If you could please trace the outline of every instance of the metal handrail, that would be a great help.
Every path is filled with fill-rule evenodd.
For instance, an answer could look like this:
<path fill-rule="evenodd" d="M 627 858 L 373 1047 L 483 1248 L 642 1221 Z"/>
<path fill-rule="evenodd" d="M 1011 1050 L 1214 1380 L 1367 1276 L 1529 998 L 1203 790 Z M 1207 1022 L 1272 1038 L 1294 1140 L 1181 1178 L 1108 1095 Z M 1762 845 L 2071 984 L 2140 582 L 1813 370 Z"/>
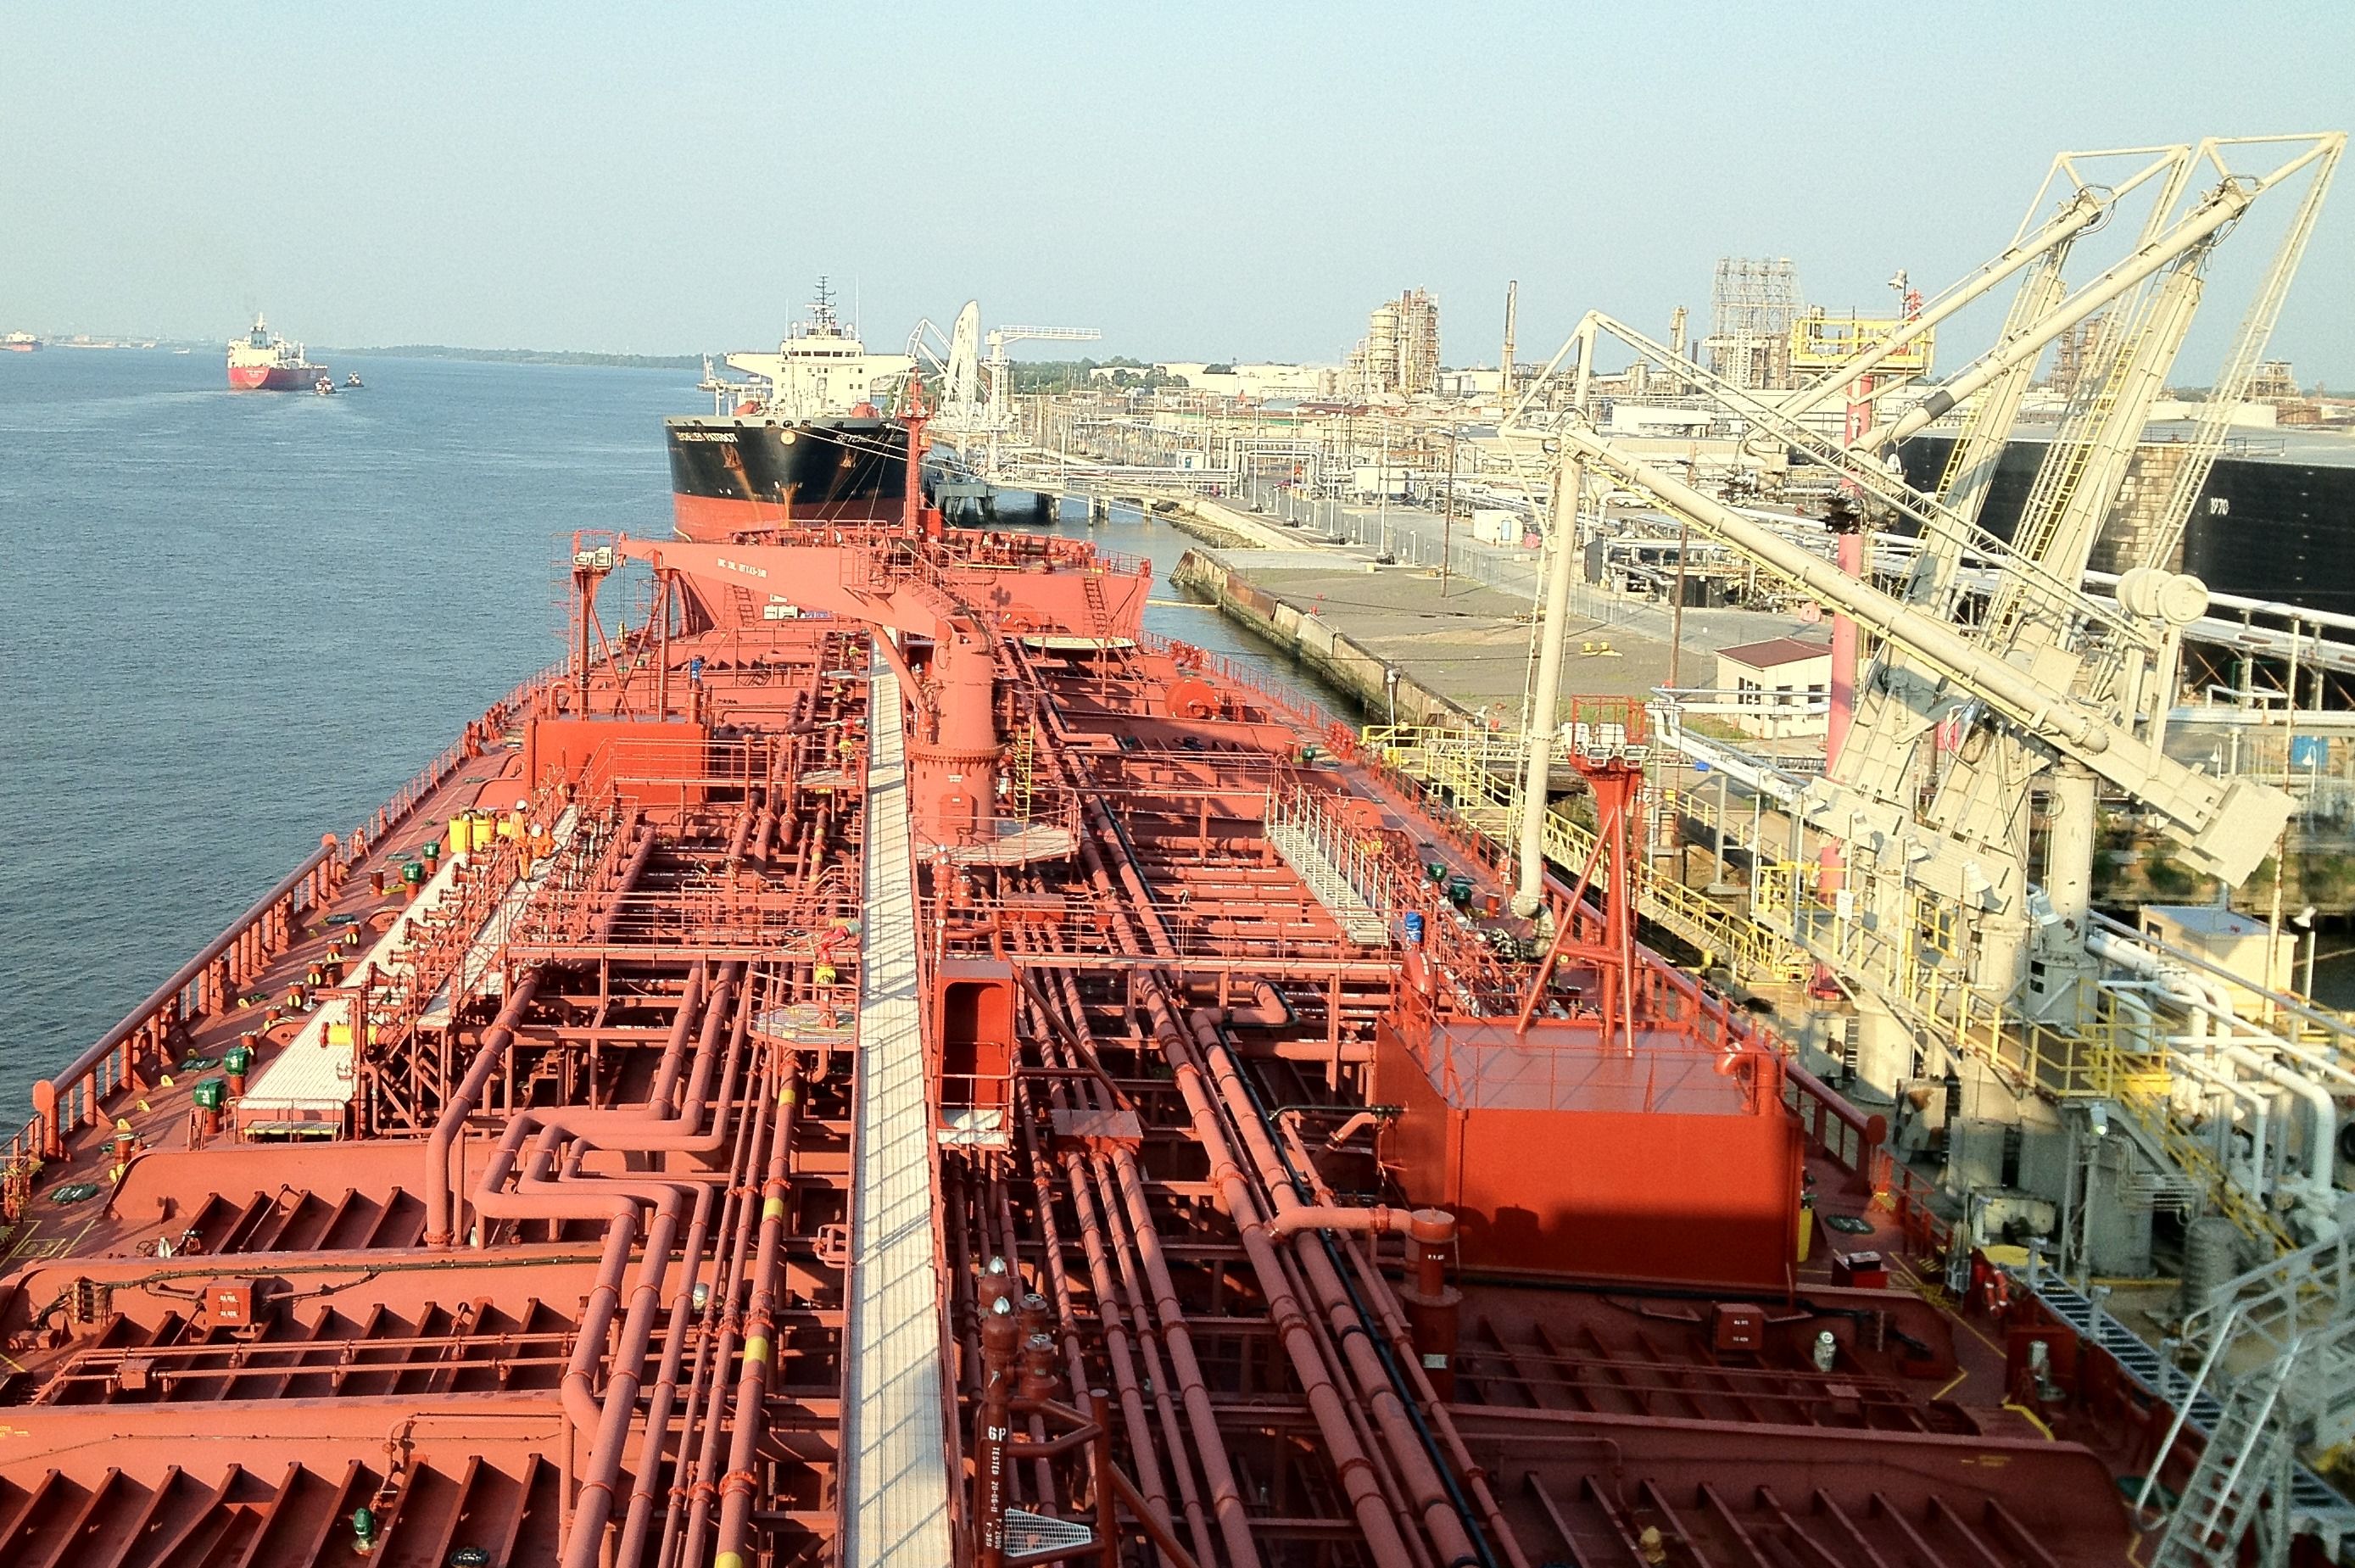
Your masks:
<path fill-rule="evenodd" d="M 460 737 L 396 790 L 359 829 L 339 841 L 331 836 L 145 998 L 61 1070 L 35 1083 L 33 1115 L 7 1141 L 4 1164 L 12 1170 L 53 1156 L 68 1135 L 98 1122 L 105 1104 L 133 1080 L 129 1049 L 133 1041 L 160 1024 L 167 1028 L 198 1010 L 207 975 L 264 922 L 282 919 L 289 930 L 299 916 L 321 905 L 336 883 L 378 848 L 542 688 L 561 678 L 567 667 L 559 662 L 534 673 L 490 705 Z"/>
<path fill-rule="evenodd" d="M 1519 737 L 1509 733 L 1431 726 L 1373 726 L 1363 731 L 1365 746 L 1420 784 L 1449 791 L 1455 807 L 1477 829 L 1497 842 L 1509 843 L 1516 837 L 1522 807 L 1519 776 L 1524 755 Z M 1664 877 L 1643 878 L 1638 895 L 1641 912 L 1696 946 L 1733 957 L 1736 969 L 1755 977 L 1797 978 L 1808 966 L 1795 944 L 1694 890 Z M 1547 858 L 1572 868 L 1583 865 L 1594 850 L 1593 833 L 1559 812 L 1549 809 L 1542 827 Z M 1598 872 L 1598 880 L 1607 884 L 1607 873 Z"/>
<path fill-rule="evenodd" d="M 1332 737 L 1337 731 L 1355 737 L 1355 729 L 1340 724 L 1322 704 L 1283 679 L 1250 669 L 1223 655 L 1146 630 L 1141 637 L 1143 648 L 1149 654 L 1178 657 L 1182 663 L 1210 671 L 1223 680 L 1261 698 L 1320 736 Z"/>

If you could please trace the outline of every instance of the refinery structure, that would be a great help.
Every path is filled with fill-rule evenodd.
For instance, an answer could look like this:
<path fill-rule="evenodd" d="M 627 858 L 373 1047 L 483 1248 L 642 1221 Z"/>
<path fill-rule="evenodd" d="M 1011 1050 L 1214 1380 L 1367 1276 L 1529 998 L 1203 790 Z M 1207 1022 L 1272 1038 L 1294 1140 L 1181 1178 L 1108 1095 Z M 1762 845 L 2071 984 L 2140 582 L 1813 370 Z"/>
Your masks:
<path fill-rule="evenodd" d="M 1440 367 L 1439 303 L 1422 289 L 1414 288 L 1374 309 L 1369 319 L 1368 335 L 1352 351 L 1343 375 L 1344 383 L 1369 398 L 1391 395 L 1410 398 L 1434 391 Z"/>
<path fill-rule="evenodd" d="M 2322 1563 L 2354 1554 L 2355 1315 L 2348 1311 L 2355 1023 L 2315 997 L 2314 932 L 2355 909 L 2339 874 L 2355 795 L 2355 616 L 2328 604 L 2328 560 L 2235 586 L 2232 551 L 2303 528 L 2355 409 L 2301 389 L 2271 337 L 2345 143 L 2329 133 L 2064 154 L 1969 273 L 1851 310 L 1810 304 L 1787 258 L 1719 262 L 1704 331 L 1588 314 L 1544 360 L 1523 355 L 1510 288 L 1489 368 L 1445 365 L 1434 296 L 1406 289 L 1335 368 L 1205 362 L 1023 392 L 1007 346 L 1092 339 L 1088 327 L 982 327 L 977 306 L 879 357 L 822 318 L 667 425 L 675 515 L 571 542 L 564 645 L 364 824 L 336 831 L 97 1042 L 44 1079 L 0 1168 L 0 1563 L 36 1564 L 1120 1564 L 1134 1568 L 2004 1568 Z M 1145 627 L 1151 570 L 1072 533 L 997 526 L 1021 494 L 1170 518 L 1197 535 L 1184 581 L 1323 674 L 1354 715 Z M 1377 646 L 1381 605 L 1426 624 Z"/>

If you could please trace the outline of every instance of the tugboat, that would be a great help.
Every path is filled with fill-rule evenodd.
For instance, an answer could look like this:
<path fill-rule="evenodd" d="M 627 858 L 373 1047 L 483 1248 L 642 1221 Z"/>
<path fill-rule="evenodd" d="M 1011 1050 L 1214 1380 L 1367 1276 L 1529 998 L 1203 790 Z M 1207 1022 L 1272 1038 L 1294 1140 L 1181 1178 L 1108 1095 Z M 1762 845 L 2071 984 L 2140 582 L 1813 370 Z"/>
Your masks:
<path fill-rule="evenodd" d="M 331 376 L 322 375 L 316 379 L 314 388 L 315 393 L 323 397 L 336 395 L 336 386 Z"/>
<path fill-rule="evenodd" d="M 314 385 L 327 374 L 327 367 L 307 361 L 302 344 L 293 343 L 271 333 L 262 315 L 259 315 L 246 337 L 229 342 L 226 369 L 231 389 L 291 390 Z"/>
<path fill-rule="evenodd" d="M 344 384 L 348 389 L 361 389 L 364 384 L 360 377 L 356 371 L 348 374 Z"/>

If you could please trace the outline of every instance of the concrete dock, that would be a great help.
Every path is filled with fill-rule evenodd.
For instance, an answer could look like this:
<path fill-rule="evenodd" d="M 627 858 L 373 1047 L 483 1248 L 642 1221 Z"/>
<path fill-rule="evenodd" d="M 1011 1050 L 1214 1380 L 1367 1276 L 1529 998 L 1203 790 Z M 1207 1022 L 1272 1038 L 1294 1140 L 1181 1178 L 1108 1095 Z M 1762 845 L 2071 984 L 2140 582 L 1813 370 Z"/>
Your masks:
<path fill-rule="evenodd" d="M 1251 545 L 1190 549 L 1176 572 L 1176 584 L 1215 603 L 1231 620 L 1299 659 L 1359 702 L 1372 721 L 1418 722 L 1480 716 L 1517 724 L 1531 662 L 1542 563 L 1539 553 L 1452 539 L 1445 554 L 1452 566 L 1444 580 L 1437 566 L 1380 562 L 1382 545 L 1412 552 L 1422 531 L 1444 526 L 1436 516 L 1391 514 L 1380 543 L 1350 542 L 1303 532 L 1213 500 L 1188 499 L 1188 517 Z M 1573 593 L 1563 688 L 1565 694 L 1639 696 L 1671 681 L 1671 607 L 1623 597 L 1582 581 Z M 1825 629 L 1789 616 L 1737 609 L 1689 609 L 1682 617 L 1683 652 L 1673 676 L 1684 688 L 1712 686 L 1718 648 L 1781 636 L 1827 636 Z"/>

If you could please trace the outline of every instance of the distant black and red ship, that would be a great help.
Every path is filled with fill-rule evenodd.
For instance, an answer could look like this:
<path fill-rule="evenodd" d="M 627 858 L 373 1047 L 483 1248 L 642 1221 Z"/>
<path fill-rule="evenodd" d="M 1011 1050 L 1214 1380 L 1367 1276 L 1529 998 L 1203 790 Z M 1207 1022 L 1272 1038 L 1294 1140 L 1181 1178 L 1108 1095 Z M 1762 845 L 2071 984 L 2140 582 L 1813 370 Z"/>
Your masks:
<path fill-rule="evenodd" d="M 714 541 L 740 530 L 809 521 L 854 521 L 897 517 L 903 504 L 907 430 L 882 411 L 915 366 L 908 355 L 868 353 L 861 340 L 842 329 L 823 279 L 808 321 L 796 325 L 773 353 L 730 353 L 726 363 L 749 379 L 708 375 L 700 387 L 715 399 L 711 416 L 671 418 L 665 422 L 677 527 L 687 538 Z"/>
<path fill-rule="evenodd" d="M 902 507 L 906 465 L 906 428 L 877 413 L 791 420 L 762 413 L 666 420 L 676 522 L 683 536 L 709 542 L 737 530 L 819 520 L 851 521 L 896 517 Z"/>

